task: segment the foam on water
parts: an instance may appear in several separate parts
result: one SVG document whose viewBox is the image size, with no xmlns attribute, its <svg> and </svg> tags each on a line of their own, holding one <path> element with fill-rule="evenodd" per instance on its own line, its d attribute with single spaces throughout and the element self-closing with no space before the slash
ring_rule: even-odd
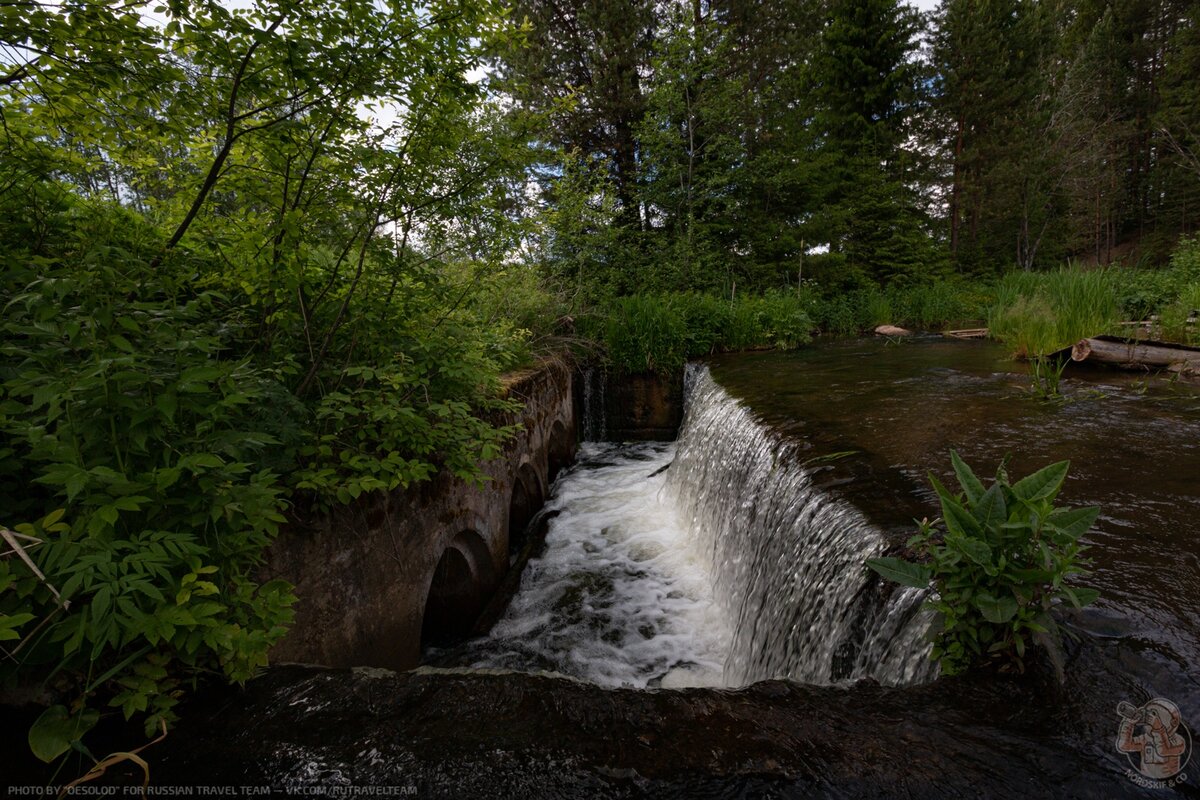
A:
<svg viewBox="0 0 1200 800">
<path fill-rule="evenodd" d="M 661 492 L 667 475 L 660 471 L 672 462 L 675 445 L 654 443 L 624 444 L 584 443 L 577 464 L 557 482 L 549 507 L 560 512 L 549 523 L 545 552 L 526 566 L 519 591 L 505 614 L 486 638 L 473 644 L 473 665 L 482 668 L 544 669 L 609 686 L 649 687 L 654 686 L 720 685 L 730 637 L 726 614 L 714 601 L 707 563 L 687 542 L 689 535 L 673 503 Z"/>
<path fill-rule="evenodd" d="M 705 366 L 688 369 L 684 424 L 678 443 L 582 444 L 578 463 L 557 482 L 548 508 L 560 512 L 549 523 L 544 555 L 529 562 L 507 612 L 486 637 L 469 644 L 463 662 L 481 668 L 552 671 L 608 686 L 675 687 L 692 685 L 739 686 L 771 677 L 824 685 L 870 677 L 893 686 L 930 680 L 936 673 L 925 637 L 932 617 L 921 608 L 925 592 L 885 586 L 863 563 L 887 550 L 885 538 L 852 505 L 814 485 L 813 472 L 798 455 L 796 443 L 775 433 L 714 381 Z"/>
</svg>

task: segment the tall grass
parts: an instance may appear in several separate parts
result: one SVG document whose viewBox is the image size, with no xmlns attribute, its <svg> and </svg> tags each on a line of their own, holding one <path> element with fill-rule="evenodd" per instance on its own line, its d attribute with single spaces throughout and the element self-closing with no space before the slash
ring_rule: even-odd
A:
<svg viewBox="0 0 1200 800">
<path fill-rule="evenodd" d="M 604 324 L 601 339 L 605 346 L 608 358 L 615 367 L 626 372 L 668 372 L 683 364 L 688 356 L 688 333 L 684 318 L 671 297 L 634 295 L 614 300 L 604 309 Z"/>
<path fill-rule="evenodd" d="M 757 296 L 745 296 L 732 300 L 696 293 L 671 293 L 667 294 L 627 296 L 609 301 L 595 318 L 583 323 L 581 332 L 603 342 L 610 365 L 624 372 L 669 372 L 681 367 L 687 359 L 721 351 L 763 348 L 791 349 L 810 341 L 813 322 L 806 312 L 802 298 L 790 293 L 769 293 Z"/>
<path fill-rule="evenodd" d="M 918 330 L 937 330 L 986 320 L 992 336 L 1009 344 L 1017 354 L 1035 359 L 1070 346 L 1081 338 L 1118 331 L 1119 321 L 1159 315 L 1158 333 L 1179 341 L 1196 341 L 1198 326 L 1186 322 L 1200 307 L 1200 238 L 1181 240 L 1168 269 L 1157 270 L 1112 268 L 1085 270 L 1070 266 L 1051 272 L 1013 272 L 992 283 L 945 281 L 886 288 L 871 287 L 825 296 L 808 284 L 802 289 L 726 298 L 692 291 L 631 296 L 609 300 L 593 315 L 580 319 L 579 333 L 603 344 L 612 366 L 628 372 L 669 372 L 681 366 L 686 360 L 716 352 L 762 348 L 793 348 L 808 342 L 813 331 L 850 337 L 869 332 L 882 323 L 891 323 Z"/>
<path fill-rule="evenodd" d="M 941 329 L 952 325 L 982 320 L 985 315 L 986 304 L 989 294 L 978 287 L 958 283 L 938 282 L 893 290 L 893 304 L 899 324 L 924 330 Z"/>
<path fill-rule="evenodd" d="M 992 336 L 1011 345 L 1017 355 L 1031 357 L 1041 356 L 1067 347 L 1080 339 L 1112 331 L 1120 320 L 1122 310 L 1119 300 L 1120 274 L 1112 269 L 1085 271 L 1069 267 L 1046 273 L 1013 272 L 1001 279 L 996 288 L 995 301 L 988 313 L 988 326 Z"/>
<path fill-rule="evenodd" d="M 869 287 L 844 294 L 825 297 L 809 295 L 807 308 L 823 333 L 844 336 L 851 336 L 869 332 L 879 325 L 888 323 L 921 330 L 937 330 L 981 320 L 985 317 L 989 291 L 957 282 L 940 282 L 902 287 Z"/>
</svg>

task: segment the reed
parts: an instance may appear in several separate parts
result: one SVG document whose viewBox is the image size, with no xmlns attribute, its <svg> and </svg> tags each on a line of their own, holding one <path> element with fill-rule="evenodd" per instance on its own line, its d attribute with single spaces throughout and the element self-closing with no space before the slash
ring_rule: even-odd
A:
<svg viewBox="0 0 1200 800">
<path fill-rule="evenodd" d="M 613 299 L 601 309 L 599 329 L 591 332 L 603 340 L 608 359 L 612 366 L 624 372 L 671 372 L 681 367 L 687 359 L 722 351 L 757 349 L 790 349 L 809 342 L 814 324 L 807 312 L 805 299 L 792 293 L 772 292 L 761 295 L 746 295 L 731 300 L 706 294 L 681 292 L 647 296 L 632 296 Z"/>
<path fill-rule="evenodd" d="M 1042 273 L 1010 273 L 997 284 L 994 303 L 988 312 L 988 326 L 993 337 L 1010 344 L 1018 356 L 1031 357 L 1043 356 L 1069 346 L 1080 339 L 1108 332 L 1120 321 L 1119 276 L 1115 270 L 1105 269 L 1086 271 L 1069 266 L 1052 272 Z"/>
<path fill-rule="evenodd" d="M 604 310 L 604 323 L 603 338 L 609 358 L 614 365 L 627 372 L 669 372 L 681 366 L 687 358 L 687 328 L 682 314 L 669 296 L 660 297 L 635 295 L 616 299 L 610 302 Z"/>
</svg>

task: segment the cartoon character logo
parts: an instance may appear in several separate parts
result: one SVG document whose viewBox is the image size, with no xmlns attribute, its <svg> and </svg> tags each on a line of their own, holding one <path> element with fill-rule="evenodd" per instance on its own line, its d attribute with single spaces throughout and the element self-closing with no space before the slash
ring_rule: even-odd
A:
<svg viewBox="0 0 1200 800">
<path fill-rule="evenodd" d="M 1118 704 L 1117 711 L 1121 718 L 1116 744 L 1118 750 L 1127 754 L 1131 765 L 1142 775 L 1152 780 L 1166 781 L 1183 771 L 1191 755 L 1191 737 L 1187 726 L 1182 721 L 1178 707 L 1171 701 L 1156 697 L 1139 707 L 1124 701 Z"/>
</svg>

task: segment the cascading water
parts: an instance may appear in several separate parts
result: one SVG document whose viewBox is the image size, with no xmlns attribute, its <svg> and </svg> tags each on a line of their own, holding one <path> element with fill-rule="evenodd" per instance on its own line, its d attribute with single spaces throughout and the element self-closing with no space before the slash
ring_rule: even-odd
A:
<svg viewBox="0 0 1200 800">
<path fill-rule="evenodd" d="M 864 561 L 885 552 L 885 539 L 853 507 L 813 486 L 813 472 L 799 460 L 796 445 L 773 433 L 712 379 L 706 367 L 688 367 L 685 420 L 677 444 L 583 444 L 578 463 L 558 481 L 548 507 L 560 513 L 549 522 L 544 555 L 530 561 L 510 607 L 488 636 L 469 645 L 457 660 L 477 667 L 554 671 L 609 686 L 741 685 L 771 677 L 821 684 L 870 676 L 889 685 L 928 681 L 935 673 L 924 638 L 930 619 L 920 608 L 925 593 L 911 589 L 890 592 L 864 566 Z M 591 412 L 603 376 L 587 371 L 584 378 L 585 431 L 592 436 L 603 433 Z"/>
<path fill-rule="evenodd" d="M 584 443 L 576 463 L 557 483 L 547 510 L 560 512 L 549 521 L 544 554 L 530 561 L 522 577 L 521 588 L 487 638 L 473 643 L 465 660 L 477 667 L 546 670 L 582 678 L 605 686 L 664 687 L 719 685 L 730 638 L 723 610 L 713 602 L 711 581 L 705 567 L 687 541 L 687 532 L 674 506 L 662 495 L 663 469 L 670 463 L 675 445 L 659 443 L 624 444 Z"/>
<path fill-rule="evenodd" d="M 583 441 L 607 441 L 606 408 L 606 376 L 604 372 L 595 367 L 586 367 L 583 371 L 582 402 L 582 422 L 581 429 Z"/>
<path fill-rule="evenodd" d="M 685 381 L 686 413 L 666 488 L 679 508 L 685 510 L 693 536 L 691 546 L 701 549 L 709 562 L 716 598 L 729 614 L 734 636 L 723 675 L 730 686 L 779 676 L 815 684 L 870 676 L 889 684 L 915 683 L 931 678 L 934 672 L 923 637 L 930 620 L 920 609 L 923 592 L 897 591 L 887 598 L 863 562 L 884 553 L 885 539 L 849 504 L 813 486 L 813 472 L 802 463 L 796 445 L 776 436 L 712 379 L 706 366 L 690 365 Z"/>
</svg>

